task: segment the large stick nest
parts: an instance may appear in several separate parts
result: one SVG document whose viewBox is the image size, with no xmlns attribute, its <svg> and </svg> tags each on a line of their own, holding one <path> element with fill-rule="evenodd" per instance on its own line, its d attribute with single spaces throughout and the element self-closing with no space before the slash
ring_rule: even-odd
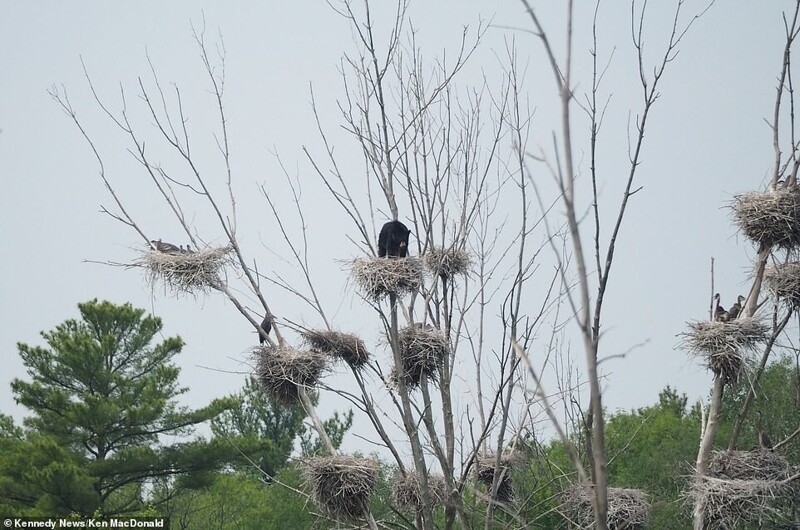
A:
<svg viewBox="0 0 800 530">
<path fill-rule="evenodd" d="M 780 299 L 784 301 L 793 309 L 800 309 L 800 263 L 794 262 L 774 267 L 770 267 L 765 270 L 765 281 L 769 290 Z"/>
<path fill-rule="evenodd" d="M 368 501 L 375 488 L 379 469 L 378 461 L 371 459 L 357 458 L 349 456 L 327 456 L 325 457 L 311 457 L 304 460 L 302 467 L 306 483 L 312 490 L 315 502 L 323 510 L 329 514 L 341 517 L 358 518 L 364 516 Z"/>
<path fill-rule="evenodd" d="M 369 353 L 363 341 L 358 337 L 354 335 L 335 331 L 321 330 L 308 330 L 303 333 L 306 342 L 312 350 L 339 358 L 343 360 L 350 366 L 355 369 L 361 368 L 369 359 Z"/>
<path fill-rule="evenodd" d="M 229 246 L 217 248 L 209 248 L 197 251 L 167 252 L 152 250 L 145 252 L 139 263 L 149 271 L 148 280 L 154 286 L 159 280 L 177 292 L 195 293 L 200 292 L 208 292 L 213 289 L 217 289 L 221 285 L 220 272 L 226 264 L 232 263 L 230 256 L 233 249 Z"/>
<path fill-rule="evenodd" d="M 465 250 L 447 249 L 437 248 L 435 247 L 428 250 L 422 257 L 424 264 L 432 273 L 440 275 L 444 277 L 451 278 L 456 275 L 469 273 L 471 263 L 471 258 L 469 253 Z"/>
<path fill-rule="evenodd" d="M 300 387 L 313 387 L 323 372 L 327 367 L 328 355 L 313 351 L 302 351 L 287 347 L 274 347 L 265 343 L 255 348 L 254 352 L 257 358 L 256 365 L 256 374 L 264 392 L 284 404 L 290 405 L 298 403 Z"/>
<path fill-rule="evenodd" d="M 496 467 L 497 459 L 495 454 L 488 454 L 480 455 L 476 458 L 475 467 L 475 475 L 478 481 L 484 484 L 487 488 L 491 487 L 496 473 L 502 473 L 498 486 L 497 493 L 497 499 L 506 502 L 513 500 L 514 496 L 513 482 L 511 474 L 511 469 L 515 466 L 520 464 L 522 460 L 521 455 L 517 453 L 506 452 L 501 455 L 499 468 Z"/>
<path fill-rule="evenodd" d="M 422 507 L 422 492 L 418 474 L 414 471 L 408 471 L 405 475 L 399 474 L 395 476 L 392 486 L 392 494 L 395 505 L 402 509 L 411 509 L 415 510 Z M 443 476 L 435 474 L 427 477 L 429 499 L 434 505 L 440 505 L 447 501 L 446 484 Z"/>
<path fill-rule="evenodd" d="M 761 527 L 773 528 L 790 522 L 800 491 L 797 481 L 786 481 L 797 472 L 782 455 L 769 451 L 715 451 L 710 460 L 707 475 L 696 479 L 688 496 L 693 505 L 699 504 L 705 507 L 705 528 L 712 529 L 738 528 L 745 522 L 756 523 Z"/>
<path fill-rule="evenodd" d="M 651 506 L 645 493 L 639 489 L 616 488 L 608 488 L 608 502 L 607 525 L 610 530 L 639 530 L 645 528 L 648 521 Z M 580 528 L 594 528 L 594 514 L 591 501 L 584 486 L 574 483 L 563 492 L 563 508 L 567 517 Z"/>
<path fill-rule="evenodd" d="M 449 358 L 450 346 L 446 336 L 440 331 L 434 328 L 415 325 L 401 329 L 398 333 L 400 353 L 403 363 L 404 380 L 407 387 L 414 388 L 419 386 L 424 375 L 432 382 L 436 383 L 443 364 Z M 390 379 L 396 382 L 399 376 L 397 367 L 393 367 Z"/>
<path fill-rule="evenodd" d="M 788 249 L 800 245 L 800 188 L 794 187 L 764 192 L 751 192 L 736 196 L 732 205 L 734 220 L 745 235 L 750 239 L 767 247 L 777 246 Z"/>
<path fill-rule="evenodd" d="M 351 275 L 366 298 L 377 302 L 390 293 L 402 295 L 416 291 L 421 287 L 423 279 L 423 268 L 419 258 L 408 257 L 404 258 L 360 258 L 353 261 L 351 267 Z"/>
<path fill-rule="evenodd" d="M 717 375 L 723 378 L 726 383 L 736 383 L 744 373 L 746 369 L 745 357 L 747 353 L 755 351 L 760 343 L 764 342 L 767 338 L 769 327 L 756 317 L 748 317 L 726 322 L 699 321 L 689 323 L 689 331 L 683 335 L 682 344 L 690 354 L 701 359 L 704 365 Z"/>
</svg>

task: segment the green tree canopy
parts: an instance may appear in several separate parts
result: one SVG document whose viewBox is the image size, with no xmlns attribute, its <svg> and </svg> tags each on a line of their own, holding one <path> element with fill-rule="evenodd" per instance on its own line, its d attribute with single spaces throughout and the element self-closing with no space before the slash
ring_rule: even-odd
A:
<svg viewBox="0 0 800 530">
<path fill-rule="evenodd" d="M 160 436 L 188 436 L 196 424 L 210 420 L 234 404 L 231 399 L 216 400 L 202 409 L 192 410 L 177 404 L 176 398 L 188 390 L 178 385 L 179 368 L 171 362 L 184 346 L 180 337 L 171 337 L 153 345 L 154 339 L 162 330 L 161 320 L 127 304 L 120 305 L 95 300 L 78 305 L 81 319 L 65 321 L 52 331 L 42 333 L 46 347 L 17 344 L 31 381 L 16 379 L 11 384 L 17 401 L 33 413 L 24 421 L 29 433 L 24 440 L 14 436 L 14 428 L 3 428 L 4 442 L 18 455 L 30 451 L 30 463 L 20 457 L 11 466 L 7 461 L 0 472 L 14 484 L 28 487 L 28 496 L 19 495 L 18 503 L 34 507 L 45 495 L 54 498 L 49 515 L 65 512 L 116 514 L 139 509 L 143 501 L 142 486 L 155 477 L 202 475 L 233 459 L 233 448 L 218 440 L 206 441 L 198 439 L 163 446 Z M 69 469 L 55 469 L 46 477 L 39 477 L 30 470 L 35 466 L 46 472 L 48 463 Z M 84 484 L 88 480 L 94 495 L 92 503 L 86 500 Z"/>
</svg>

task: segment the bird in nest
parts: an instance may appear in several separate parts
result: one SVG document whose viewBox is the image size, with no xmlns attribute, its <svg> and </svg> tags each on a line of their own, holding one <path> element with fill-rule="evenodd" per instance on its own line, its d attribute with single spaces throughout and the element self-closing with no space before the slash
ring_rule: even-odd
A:
<svg viewBox="0 0 800 530">
<path fill-rule="evenodd" d="M 758 420 L 757 418 L 758 436 L 759 444 L 762 450 L 773 451 L 773 443 L 768 435 L 765 430 L 763 419 L 761 411 L 757 412 Z"/>
<path fill-rule="evenodd" d="M 735 320 L 740 314 L 743 308 L 746 298 L 740 294 L 737 299 L 737 302 L 732 305 L 727 311 L 729 320 Z"/>
<path fill-rule="evenodd" d="M 167 242 L 163 242 L 160 238 L 159 240 L 151 240 L 150 242 L 153 249 L 160 252 L 169 253 L 178 253 L 183 252 L 181 248 L 173 244 Z"/>
<path fill-rule="evenodd" d="M 714 296 L 714 302 L 715 306 L 714 311 L 714 321 L 722 322 L 726 322 L 730 320 L 729 312 L 724 309 L 720 304 L 720 294 L 716 293 Z"/>
</svg>

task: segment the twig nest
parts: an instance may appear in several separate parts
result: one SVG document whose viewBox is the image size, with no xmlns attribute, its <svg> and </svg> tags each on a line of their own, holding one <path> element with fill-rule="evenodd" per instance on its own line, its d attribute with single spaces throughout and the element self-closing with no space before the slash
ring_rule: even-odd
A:
<svg viewBox="0 0 800 530">
<path fill-rule="evenodd" d="M 355 369 L 361 368 L 369 359 L 369 353 L 363 341 L 358 337 L 354 335 L 335 331 L 321 330 L 309 330 L 303 333 L 304 338 L 309 347 L 314 351 L 337 357 L 343 360 L 350 366 Z"/>
<path fill-rule="evenodd" d="M 232 263 L 230 256 L 233 249 L 229 246 L 215 248 L 209 248 L 196 251 L 168 251 L 150 250 L 145 252 L 139 263 L 149 271 L 149 282 L 154 285 L 159 281 L 163 281 L 166 285 L 178 293 L 183 292 L 192 293 L 209 291 L 218 288 L 221 283 L 220 272 L 226 264 Z"/>
<path fill-rule="evenodd" d="M 323 510 L 332 516 L 355 518 L 363 517 L 370 497 L 374 490 L 377 480 L 379 468 L 378 462 L 373 459 L 357 458 L 344 455 L 312 457 L 303 460 L 302 467 L 306 483 L 312 489 L 312 495 L 317 505 Z"/>
<path fill-rule="evenodd" d="M 392 485 L 392 492 L 393 500 L 396 506 L 402 509 L 416 510 L 422 506 L 422 493 L 418 474 L 414 471 L 408 471 L 405 475 L 399 474 L 395 476 Z M 428 476 L 427 481 L 429 496 L 430 501 L 435 505 L 444 503 L 447 499 L 446 486 L 443 475 L 433 474 Z"/>
<path fill-rule="evenodd" d="M 513 500 L 514 496 L 513 481 L 510 470 L 521 462 L 521 455 L 517 453 L 506 452 L 501 455 L 500 460 L 500 467 L 496 467 L 497 461 L 496 454 L 489 454 L 479 455 L 476 460 L 475 467 L 475 474 L 478 481 L 484 484 L 487 488 L 491 487 L 496 473 L 502 473 L 499 482 L 497 492 L 497 499 L 501 501 L 506 502 Z"/>
<path fill-rule="evenodd" d="M 648 521 L 651 506 L 643 490 L 622 488 L 608 488 L 608 504 L 607 525 L 610 530 L 639 530 L 645 528 Z M 594 514 L 591 501 L 584 486 L 574 483 L 563 492 L 563 506 L 567 516 L 581 528 L 594 528 Z"/>
<path fill-rule="evenodd" d="M 736 196 L 732 205 L 734 220 L 743 233 L 750 239 L 755 242 L 769 247 L 776 246 L 788 249 L 800 245 L 800 188 L 794 186 L 773 191 L 759 192 L 751 192 Z"/>
<path fill-rule="evenodd" d="M 745 355 L 757 349 L 758 345 L 767 339 L 769 327 L 756 317 L 740 318 L 727 322 L 720 322 L 702 321 L 689 323 L 689 331 L 683 335 L 683 345 L 692 355 L 700 358 L 706 367 L 710 369 L 718 376 L 722 377 L 726 383 L 736 383 L 746 370 Z"/>
<path fill-rule="evenodd" d="M 351 267 L 352 276 L 366 298 L 377 301 L 391 293 L 402 295 L 418 290 L 422 284 L 424 272 L 419 258 L 410 257 L 402 258 L 360 258 L 353 261 Z"/>
<path fill-rule="evenodd" d="M 329 357 L 325 354 L 312 351 L 302 351 L 287 347 L 274 347 L 265 343 L 255 348 L 256 362 L 256 374 L 264 392 L 283 404 L 292 405 L 299 401 L 299 387 L 313 387 L 327 366 Z"/>
<path fill-rule="evenodd" d="M 774 267 L 767 268 L 765 272 L 765 281 L 769 290 L 779 299 L 784 301 L 793 309 L 800 309 L 800 263 L 796 262 L 792 262 Z"/>
<path fill-rule="evenodd" d="M 791 523 L 800 490 L 797 481 L 787 481 L 796 471 L 783 456 L 773 451 L 716 451 L 712 454 L 707 475 L 696 478 L 688 495 L 690 502 L 705 505 L 705 528 L 714 529 L 740 528 L 747 523 L 756 524 L 760 527 L 776 528 Z"/>
<path fill-rule="evenodd" d="M 432 382 L 437 383 L 442 364 L 448 358 L 450 351 L 450 346 L 446 336 L 440 331 L 434 328 L 415 325 L 401 329 L 398 333 L 400 352 L 403 363 L 404 380 L 407 387 L 414 388 L 419 386 L 424 375 Z M 398 378 L 398 370 L 394 367 L 389 378 L 396 382 Z"/>
<path fill-rule="evenodd" d="M 456 275 L 468 273 L 471 265 L 471 258 L 469 252 L 462 250 L 437 248 L 435 247 L 428 250 L 422 257 L 424 264 L 433 274 L 437 274 L 447 278 L 451 278 Z"/>
</svg>

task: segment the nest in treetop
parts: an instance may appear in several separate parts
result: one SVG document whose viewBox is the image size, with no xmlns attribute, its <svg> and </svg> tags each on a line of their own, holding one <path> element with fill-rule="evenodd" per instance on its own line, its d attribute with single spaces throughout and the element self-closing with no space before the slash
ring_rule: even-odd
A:
<svg viewBox="0 0 800 530">
<path fill-rule="evenodd" d="M 440 275 L 444 277 L 451 278 L 456 275 L 468 273 L 471 265 L 471 258 L 469 253 L 464 250 L 434 248 L 429 249 L 422 258 L 425 265 L 432 273 Z"/>
<path fill-rule="evenodd" d="M 683 335 L 683 345 L 691 355 L 701 358 L 704 364 L 727 383 L 734 383 L 738 381 L 746 369 L 745 358 L 746 353 L 755 351 L 760 343 L 764 342 L 767 338 L 769 327 L 756 317 L 734 319 L 728 322 L 702 321 L 688 323 L 690 330 Z"/>
<path fill-rule="evenodd" d="M 646 527 L 651 506 L 645 493 L 639 489 L 616 488 L 608 488 L 608 502 L 607 525 L 610 530 L 638 530 Z M 563 503 L 563 509 L 567 517 L 580 528 L 594 528 L 594 514 L 591 501 L 584 486 L 577 484 L 573 484 L 562 493 Z"/>
<path fill-rule="evenodd" d="M 303 333 L 306 342 L 312 350 L 322 353 L 340 358 L 345 361 L 348 365 L 355 369 L 361 368 L 369 359 L 369 353 L 363 341 L 358 337 L 354 335 L 335 331 L 319 330 L 308 330 Z"/>
<path fill-rule="evenodd" d="M 351 264 L 351 274 L 359 288 L 367 298 L 377 302 L 390 293 L 402 295 L 416 291 L 421 287 L 423 279 L 423 269 L 420 259 L 411 257 L 401 258 L 373 258 L 357 258 Z"/>
<path fill-rule="evenodd" d="M 800 263 L 796 262 L 792 262 L 774 267 L 767 268 L 765 272 L 765 281 L 769 290 L 779 299 L 784 301 L 793 309 L 800 309 Z"/>
<path fill-rule="evenodd" d="M 715 451 L 710 459 L 707 475 L 696 478 L 687 497 L 692 504 L 701 503 L 706 507 L 706 528 L 713 529 L 737 528 L 747 523 L 772 528 L 791 523 L 800 490 L 797 480 L 787 480 L 797 472 L 783 456 L 771 451 Z"/>
<path fill-rule="evenodd" d="M 511 469 L 521 462 L 521 454 L 506 452 L 501 455 L 500 462 L 500 469 L 496 469 L 496 454 L 490 454 L 480 455 L 476 458 L 475 467 L 475 475 L 478 481 L 482 483 L 488 488 L 492 485 L 496 473 L 503 473 L 498 484 L 497 495 L 498 500 L 506 502 L 514 499 L 513 481 L 511 475 Z"/>
<path fill-rule="evenodd" d="M 256 356 L 256 374 L 263 390 L 266 394 L 271 396 L 281 403 L 288 405 L 296 404 L 299 400 L 299 395 L 298 391 L 300 387 L 313 387 L 316 383 L 327 366 L 329 358 L 326 354 L 312 351 L 302 351 L 287 347 L 274 347 L 265 343 L 255 348 L 254 352 Z"/>
<path fill-rule="evenodd" d="M 218 288 L 221 282 L 219 273 L 226 264 L 231 263 L 230 254 L 233 249 L 229 246 L 217 248 L 211 248 L 195 251 L 166 252 L 155 250 L 145 252 L 139 263 L 149 271 L 149 282 L 154 285 L 160 280 L 177 292 L 195 293 L 199 291 L 206 292 Z"/>
<path fill-rule="evenodd" d="M 378 462 L 373 459 L 357 458 L 344 455 L 315 457 L 305 459 L 302 464 L 302 469 L 306 484 L 311 488 L 314 500 L 319 507 L 328 514 L 339 517 L 358 518 L 363 517 L 370 497 L 374 490 L 377 480 L 379 468 Z"/>
<path fill-rule="evenodd" d="M 782 188 L 774 191 L 758 192 L 751 192 L 736 196 L 732 205 L 734 220 L 744 234 L 750 239 L 767 247 L 777 246 L 788 249 L 800 246 L 800 188 L 793 186 L 788 188 Z"/>
<path fill-rule="evenodd" d="M 392 486 L 392 494 L 395 505 L 400 508 L 416 510 L 422 506 L 422 496 L 419 478 L 418 474 L 414 471 L 408 471 L 405 475 L 399 474 L 395 476 Z M 443 475 L 429 475 L 427 479 L 429 499 L 434 506 L 443 504 L 447 500 L 446 485 Z"/>
<path fill-rule="evenodd" d="M 435 384 L 438 378 L 442 365 L 448 358 L 450 351 L 449 343 L 446 336 L 440 331 L 434 328 L 416 325 L 401 329 L 398 333 L 398 338 L 400 349 L 400 353 L 403 363 L 404 380 L 407 387 L 416 388 L 421 382 L 423 374 Z M 396 382 L 398 378 L 398 369 L 394 367 L 389 378 Z"/>
</svg>

